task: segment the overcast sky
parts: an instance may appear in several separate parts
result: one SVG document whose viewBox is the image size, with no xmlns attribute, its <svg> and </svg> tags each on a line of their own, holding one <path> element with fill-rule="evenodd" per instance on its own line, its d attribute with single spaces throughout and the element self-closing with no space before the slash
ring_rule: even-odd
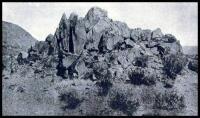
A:
<svg viewBox="0 0 200 118">
<path fill-rule="evenodd" d="M 54 34 L 54 33 L 62 15 L 65 11 L 67 18 L 70 14 L 72 12 L 78 13 L 79 17 L 84 17 L 90 8 L 96 6 L 100 7 L 104 9 L 108 12 L 108 17 L 114 20 L 122 21 L 127 23 L 130 28 L 135 28 L 139 27 L 143 29 L 149 29 L 153 30 L 159 27 L 164 34 L 169 33 L 173 34 L 180 41 L 182 45 L 197 45 L 198 37 L 198 22 L 197 3 L 133 3 L 135 2 L 122 3 L 64 3 L 31 3 L 32 2 L 26 3 L 7 3 L 3 2 L 3 21 L 11 22 L 20 26 L 29 32 L 34 37 L 39 40 L 45 40 L 46 36 L 50 33 Z"/>
</svg>

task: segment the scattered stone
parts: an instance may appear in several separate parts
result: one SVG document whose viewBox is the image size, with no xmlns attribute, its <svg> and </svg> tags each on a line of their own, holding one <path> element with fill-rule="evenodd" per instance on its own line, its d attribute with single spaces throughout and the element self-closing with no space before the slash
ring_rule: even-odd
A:
<svg viewBox="0 0 200 118">
<path fill-rule="evenodd" d="M 184 109 L 182 108 L 185 108 L 185 100 L 183 95 L 178 95 L 176 91 L 169 92 L 165 91 L 166 92 L 157 94 L 155 98 L 156 98 L 155 101 L 154 105 L 153 107 L 157 109 L 160 109 L 170 111 L 175 110 L 179 111 Z"/>
<path fill-rule="evenodd" d="M 23 87 L 19 87 L 16 89 L 18 90 L 16 91 L 21 93 L 25 91 Z"/>
<path fill-rule="evenodd" d="M 83 100 L 78 99 L 76 95 L 70 92 L 68 93 L 64 93 L 59 96 L 59 100 L 64 103 L 64 106 L 62 107 L 63 111 L 67 110 L 68 109 L 76 109 L 79 105 L 80 107 L 80 105 L 82 101 Z"/>
<path fill-rule="evenodd" d="M 4 77 L 4 79 L 9 79 L 9 77 Z"/>
</svg>

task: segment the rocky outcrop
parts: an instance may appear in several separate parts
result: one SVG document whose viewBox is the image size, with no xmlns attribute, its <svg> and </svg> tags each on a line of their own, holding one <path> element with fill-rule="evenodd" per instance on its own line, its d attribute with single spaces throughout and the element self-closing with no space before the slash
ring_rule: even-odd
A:
<svg viewBox="0 0 200 118">
<path fill-rule="evenodd" d="M 147 71 L 144 71 L 151 75 L 156 71 L 157 75 L 152 81 L 156 81 L 163 78 L 167 77 L 172 78 L 176 78 L 176 76 L 182 69 L 185 65 L 185 62 L 179 60 L 183 59 L 184 61 L 184 57 L 180 43 L 173 35 L 169 34 L 162 34 L 160 27 L 152 31 L 148 29 L 143 30 L 140 28 L 130 29 L 126 24 L 119 21 L 112 21 L 112 19 L 108 18 L 106 10 L 97 7 L 95 7 L 90 9 L 84 18 L 79 18 L 77 14 L 73 13 L 67 18 L 64 13 L 54 35 L 48 35 L 45 41 L 42 41 L 36 44 L 34 48 L 38 54 L 39 57 L 44 58 L 51 55 L 56 56 L 59 60 L 57 67 L 58 72 L 57 75 L 66 78 L 68 77 L 73 78 L 75 73 L 78 78 L 80 77 L 80 73 L 84 75 L 85 73 L 80 69 L 89 70 L 93 69 L 90 73 L 98 78 L 97 75 L 101 73 L 102 72 L 96 72 L 99 68 L 95 68 L 95 64 L 103 62 L 107 63 L 109 66 L 107 69 L 104 67 L 99 67 L 107 70 L 108 69 L 113 68 L 117 65 L 121 67 L 121 69 L 127 73 L 127 76 L 124 76 L 124 80 L 129 79 L 128 74 L 129 70 L 137 67 L 141 68 L 139 74 L 141 69 Z M 36 53 L 34 57 L 29 55 L 28 59 L 37 59 Z M 167 58 L 171 56 L 172 54 L 174 58 Z M 77 60 L 78 57 L 83 60 Z M 106 73 L 103 72 L 101 76 L 102 76 Z M 147 80 L 147 77 L 142 78 Z M 84 54 L 80 55 L 82 51 Z M 177 60 L 171 60 L 173 59 L 179 59 Z M 171 61 L 171 67 L 169 64 Z M 120 76 L 123 76 L 122 72 Z M 95 73 L 98 73 L 96 76 Z M 116 71 L 116 73 L 120 73 Z"/>
</svg>

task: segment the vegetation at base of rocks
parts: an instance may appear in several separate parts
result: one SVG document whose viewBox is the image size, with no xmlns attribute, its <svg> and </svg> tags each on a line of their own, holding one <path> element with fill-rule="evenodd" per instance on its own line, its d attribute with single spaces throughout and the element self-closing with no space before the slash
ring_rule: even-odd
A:
<svg viewBox="0 0 200 118">
<path fill-rule="evenodd" d="M 148 56 L 139 56 L 141 57 L 136 57 L 135 66 L 141 67 L 145 68 L 143 67 L 147 67 Z"/>
<path fill-rule="evenodd" d="M 59 100 L 64 103 L 64 106 L 60 107 L 65 111 L 67 109 L 75 109 L 81 104 L 82 100 L 81 100 L 77 97 L 75 93 L 69 92 L 65 92 L 67 93 L 63 93 L 59 95 Z"/>
<path fill-rule="evenodd" d="M 57 65 L 56 69 L 58 70 L 56 74 L 57 76 L 61 76 L 63 78 L 67 78 L 65 77 L 66 73 L 66 69 L 67 71 L 66 67 L 62 66 L 64 65 L 58 64 L 60 65 Z"/>
<path fill-rule="evenodd" d="M 103 79 L 105 80 L 101 80 L 101 81 L 96 83 L 96 84 L 99 88 L 99 90 L 98 95 L 101 96 L 106 96 L 107 95 L 109 91 L 112 86 L 112 83 L 107 79 Z"/>
<path fill-rule="evenodd" d="M 101 96 L 105 96 L 107 95 L 109 90 L 112 86 L 112 82 L 111 81 L 112 77 L 111 73 L 108 69 L 108 63 L 107 65 L 104 61 L 104 63 L 95 63 L 93 67 L 93 74 L 96 78 L 97 81 L 96 84 L 99 88 L 99 90 L 98 95 Z M 94 80 L 92 79 L 94 79 L 92 75 L 91 75 L 90 79 Z"/>
<path fill-rule="evenodd" d="M 132 100 L 134 101 L 127 100 L 127 97 L 123 94 L 118 93 L 113 97 L 115 98 L 112 98 L 109 104 L 109 105 L 113 110 L 117 110 L 121 111 L 125 114 L 130 116 L 135 112 L 136 112 L 138 108 L 140 105 L 138 101 L 139 100 Z"/>
<path fill-rule="evenodd" d="M 184 96 L 176 94 L 178 93 L 174 91 L 170 92 L 165 91 L 164 93 L 158 93 L 155 98 L 155 102 L 154 103 L 153 108 L 158 109 L 171 111 L 175 110 L 179 111 L 183 109 L 185 106 L 185 101 Z"/>
<path fill-rule="evenodd" d="M 177 74 L 179 74 L 186 64 L 187 62 L 187 57 L 186 59 L 183 55 L 179 54 L 171 54 L 166 56 L 165 56 L 163 60 L 163 66 L 164 64 L 163 70 L 166 75 L 170 78 L 175 79 Z"/>
<path fill-rule="evenodd" d="M 24 62 L 24 60 L 22 56 L 22 53 L 19 53 L 17 59 L 16 59 L 19 65 L 22 65 Z"/>
<path fill-rule="evenodd" d="M 146 76 L 144 72 L 144 70 L 138 69 L 135 70 L 128 73 L 130 74 L 128 75 L 130 83 L 136 85 L 145 85 L 150 86 L 156 84 L 156 77 L 154 75 L 150 75 Z"/>
</svg>

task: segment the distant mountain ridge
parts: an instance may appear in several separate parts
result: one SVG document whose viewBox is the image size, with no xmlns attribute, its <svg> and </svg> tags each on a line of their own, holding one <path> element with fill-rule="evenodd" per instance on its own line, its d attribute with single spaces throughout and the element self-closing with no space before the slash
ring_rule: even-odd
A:
<svg viewBox="0 0 200 118">
<path fill-rule="evenodd" d="M 186 54 L 193 55 L 194 54 L 198 54 L 198 47 L 196 46 L 182 46 L 183 49 L 183 53 Z"/>
<path fill-rule="evenodd" d="M 25 30 L 19 26 L 15 24 L 9 22 L 3 21 L 2 20 L 2 25 L 3 41 L 3 45 L 5 48 L 3 49 L 7 50 L 9 45 L 9 47 L 18 48 L 20 49 L 18 50 L 26 51 L 32 46 L 30 45 L 34 45 L 37 40 L 29 33 Z M 6 51 L 6 52 L 4 51 L 4 53 L 10 53 Z M 17 51 L 18 49 L 15 51 L 19 52 Z"/>
<path fill-rule="evenodd" d="M 8 67 L 10 62 L 11 62 L 12 58 L 13 57 L 18 55 L 20 51 L 21 52 L 23 53 L 27 52 L 30 47 L 34 45 L 37 41 L 32 35 L 25 30 L 19 26 L 15 24 L 9 22 L 3 21 L 2 22 L 2 36 L 3 34 L 2 43 L 3 48 L 2 51 L 3 61 L 3 65 L 7 65 L 5 66 Z"/>
</svg>

